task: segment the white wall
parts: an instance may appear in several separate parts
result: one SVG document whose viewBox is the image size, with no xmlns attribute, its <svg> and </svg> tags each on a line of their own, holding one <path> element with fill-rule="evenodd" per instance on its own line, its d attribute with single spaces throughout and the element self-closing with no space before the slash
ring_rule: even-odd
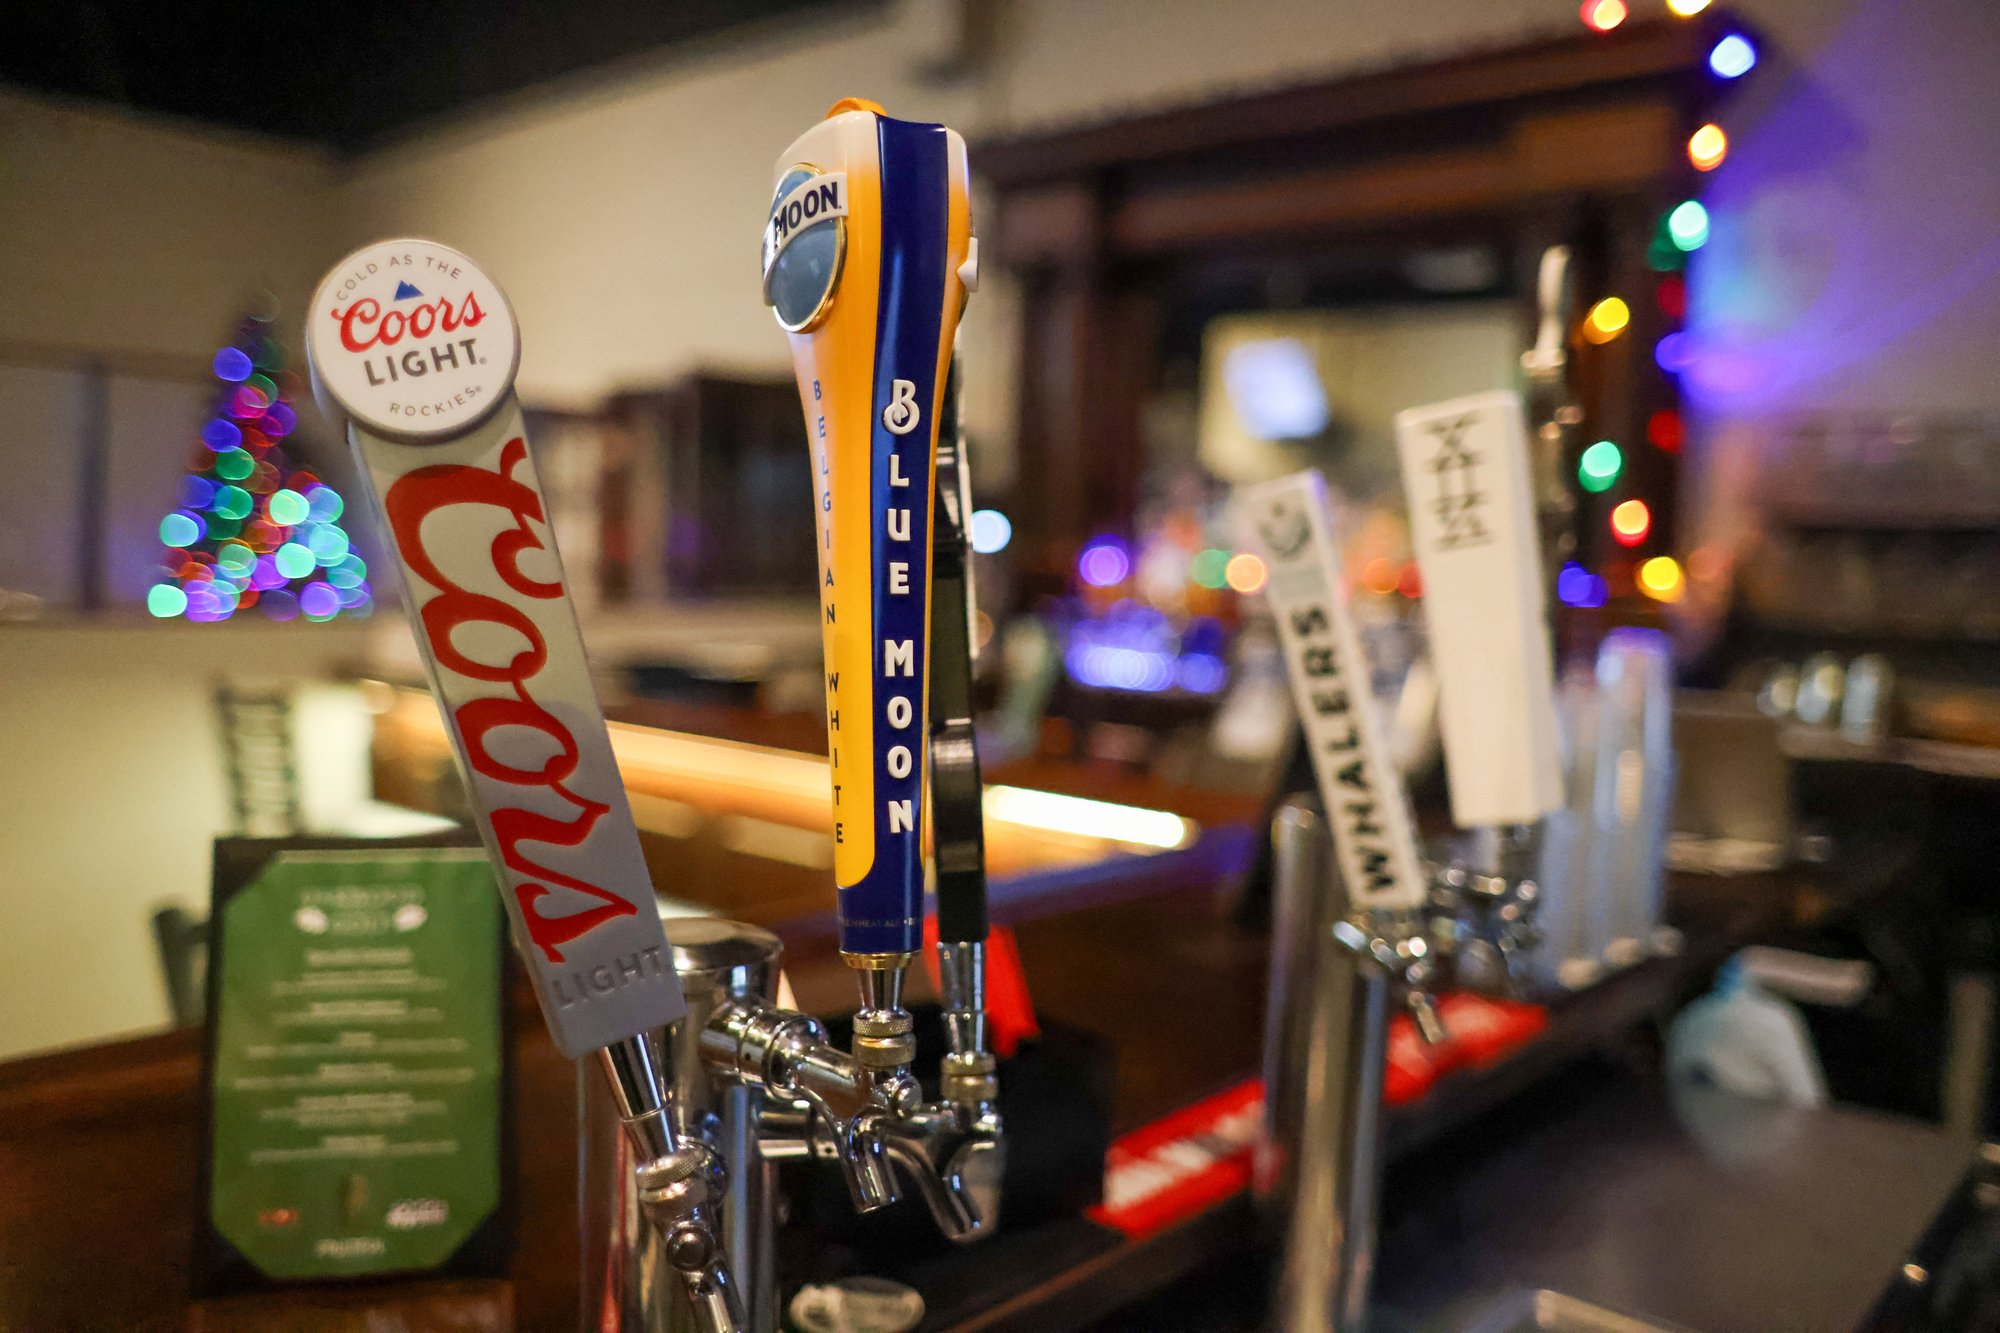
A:
<svg viewBox="0 0 2000 1333">
<path fill-rule="evenodd" d="M 40 99 L 0 89 L 0 343 L 72 349 L 98 354 L 143 353 L 206 358 L 229 333 L 261 289 L 276 293 L 286 311 L 299 312 L 335 241 L 336 225 L 327 208 L 335 167 L 325 153 L 258 139 Z"/>
<path fill-rule="evenodd" d="M 998 6 L 1002 29 L 994 60 L 977 80 L 940 89 L 914 77 L 908 37 L 892 7 L 857 19 L 801 23 L 791 33 L 653 65 L 486 113 L 361 161 L 342 188 L 347 222 L 356 238 L 421 231 L 476 254 L 506 287 L 524 326 L 521 392 L 535 401 L 586 406 L 608 390 L 705 366 L 785 372 L 786 344 L 760 300 L 755 247 L 769 201 L 770 169 L 781 151 L 843 95 L 871 96 L 899 117 L 944 120 L 971 137 L 1100 117 L 1143 105 L 1184 102 L 1251 85 L 1299 80 L 1340 69 L 1575 23 L 1568 0 L 1431 0 L 1422 26 L 1410 25 L 1403 6 L 1350 0 L 1023 0 Z M 1011 427 L 1014 301 L 1002 282 L 985 285 L 969 307 L 962 341 L 968 357 L 966 417 L 975 439 L 1004 441 Z M 980 468 L 990 482 L 1008 463 L 1004 449 Z"/>
<path fill-rule="evenodd" d="M 351 622 L 213 625 L 117 623 L 0 628 L 0 1057 L 164 1026 L 168 1011 L 149 924 L 151 910 L 171 900 L 205 915 L 212 838 L 232 824 L 220 763 L 212 691 L 223 675 L 260 680 L 311 680 L 361 656 L 366 630 Z"/>
</svg>

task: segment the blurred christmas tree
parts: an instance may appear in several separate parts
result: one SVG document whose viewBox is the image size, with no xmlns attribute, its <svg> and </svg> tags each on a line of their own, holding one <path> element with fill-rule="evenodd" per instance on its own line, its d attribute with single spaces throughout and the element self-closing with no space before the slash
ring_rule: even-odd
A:
<svg viewBox="0 0 2000 1333">
<path fill-rule="evenodd" d="M 366 614 L 372 605 L 366 567 L 338 522 L 345 506 L 341 496 L 309 470 L 293 467 L 281 443 L 296 426 L 297 375 L 286 367 L 268 320 L 246 317 L 233 341 L 216 352 L 212 366 L 221 385 L 178 492 L 179 507 L 164 517 L 158 530 L 165 547 L 160 580 L 148 591 L 147 608 L 156 617 L 218 622 L 255 606 L 271 619 L 327 621 L 343 613 Z"/>
</svg>

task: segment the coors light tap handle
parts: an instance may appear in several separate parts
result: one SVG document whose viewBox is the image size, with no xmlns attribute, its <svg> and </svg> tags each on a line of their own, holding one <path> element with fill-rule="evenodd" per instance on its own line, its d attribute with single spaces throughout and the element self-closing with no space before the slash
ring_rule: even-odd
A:
<svg viewBox="0 0 2000 1333">
<path fill-rule="evenodd" d="M 709 1333 L 740 1328 L 743 1317 L 716 1238 L 710 1150 L 679 1133 L 672 1116 L 667 1045 L 657 1033 L 685 1017 L 686 1006 L 587 664 L 512 386 L 519 356 L 519 329 L 501 289 L 465 255 L 434 242 L 404 238 L 363 247 L 337 265 L 312 297 L 305 339 L 317 397 L 345 426 L 402 577 L 405 602 L 513 928 L 555 1043 L 572 1060 L 596 1051 L 640 1166 L 637 1186 L 701 1328 Z"/>
<path fill-rule="evenodd" d="M 894 120 L 872 103 L 846 98 L 779 157 L 763 247 L 763 293 L 789 336 L 805 414 L 814 475 L 841 948 L 852 965 L 886 971 L 903 967 L 921 945 L 924 873 L 921 840 L 926 752 L 933 505 L 939 420 L 957 322 L 976 273 L 964 140 L 945 126 Z"/>
</svg>

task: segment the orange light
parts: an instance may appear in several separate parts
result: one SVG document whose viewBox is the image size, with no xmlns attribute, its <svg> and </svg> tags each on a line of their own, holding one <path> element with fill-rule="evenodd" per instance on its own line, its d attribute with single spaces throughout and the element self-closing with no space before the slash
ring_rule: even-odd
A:
<svg viewBox="0 0 2000 1333">
<path fill-rule="evenodd" d="M 1675 15 L 1679 17 L 1690 17 L 1707 9 L 1712 0 L 1667 0 L 1667 8 Z"/>
<path fill-rule="evenodd" d="M 1628 7 L 1624 0 L 1584 0 L 1581 10 L 1581 16 L 1586 25 L 1598 32 L 1607 32 L 1619 26 L 1628 16 Z"/>
<path fill-rule="evenodd" d="M 1584 322 L 1583 335 L 1589 342 L 1600 345 L 1610 342 L 1626 329 L 1630 321 L 1630 310 L 1626 302 L 1615 296 L 1602 299 L 1592 306 Z"/>
<path fill-rule="evenodd" d="M 1362 583 L 1371 592 L 1382 595 L 1390 594 L 1396 590 L 1399 572 L 1393 562 L 1383 557 L 1376 557 L 1367 561 L 1362 570 Z"/>
<path fill-rule="evenodd" d="M 1704 172 L 1712 170 L 1723 162 L 1728 152 L 1728 140 L 1725 132 L 1715 123 L 1707 123 L 1696 130 L 1689 139 L 1687 149 L 1689 160 L 1696 169 Z"/>
<path fill-rule="evenodd" d="M 1650 530 L 1652 519 L 1648 506 L 1642 500 L 1630 499 L 1619 504 L 1612 511 L 1610 522 L 1614 537 L 1622 546 L 1633 547 L 1644 541 Z"/>
<path fill-rule="evenodd" d="M 1267 572 L 1264 562 L 1258 557 L 1249 553 L 1238 553 L 1230 558 L 1224 570 L 1225 581 L 1230 588 L 1240 594 L 1250 595 L 1262 590 L 1267 580 Z"/>
<path fill-rule="evenodd" d="M 1638 574 L 1638 586 L 1647 596 L 1664 603 L 1678 602 L 1684 594 L 1685 583 L 1680 566 L 1672 557 L 1658 556 L 1647 560 L 1641 565 Z"/>
</svg>

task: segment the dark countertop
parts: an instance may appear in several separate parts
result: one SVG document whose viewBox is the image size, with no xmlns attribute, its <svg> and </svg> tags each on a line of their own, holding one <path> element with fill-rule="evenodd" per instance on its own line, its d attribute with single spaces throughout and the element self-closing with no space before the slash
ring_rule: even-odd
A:
<svg viewBox="0 0 2000 1333">
<path fill-rule="evenodd" d="M 0 1330 L 47 1329 L 552 1329 L 575 1324 L 574 1070 L 554 1052 L 523 988 L 515 996 L 515 1067 L 519 1136 L 518 1241 L 510 1281 L 469 1284 L 407 1282 L 190 1304 L 186 1287 L 194 1196 L 199 1041 L 193 1031 L 0 1065 Z M 1117 1045 L 1113 1128 L 1123 1131 L 1250 1075 L 1258 1063 L 1265 955 L 1261 933 L 1231 924 L 1213 882 L 1019 923 L 1021 949 L 1043 1014 L 1099 1031 Z M 1007 1232 L 979 1246 L 971 1272 L 924 1274 L 934 1313 L 925 1330 L 1081 1329 L 1252 1241 L 1246 1208 L 1239 1201 L 1137 1245 L 1078 1218 Z M 1691 956 L 1571 1005 L 1551 1023 L 1584 1052 L 1677 1003 L 1715 957 L 1783 918 L 1794 886 L 1771 879 L 1688 883 L 1675 879 L 1677 914 L 1690 929 Z M 1455 1090 L 1456 1114 L 1436 1110 L 1391 1126 L 1406 1160 L 1431 1161 L 1433 1145 L 1459 1134 L 1493 1136 L 1520 1088 L 1504 1075 Z M 787 968 L 804 1006 L 829 1011 L 851 995 L 851 982 L 834 958 L 791 949 Z M 1868 1121 L 1882 1129 L 1890 1156 L 1903 1152 L 1902 1125 Z"/>
<path fill-rule="evenodd" d="M 1621 1069 L 1586 1064 L 1565 1074 L 1394 1172 L 1382 1239 L 1377 1293 L 1390 1329 L 1454 1327 L 1486 1301 L 1511 1289 L 1545 1287 L 1613 1309 L 1710 1333 L 1828 1333 L 1859 1328 L 1968 1174 L 1974 1145 L 1917 1122 L 1845 1109 L 1806 1109 L 1752 1101 L 1710 1089 L 1670 1089 Z"/>
<path fill-rule="evenodd" d="M 1704 1089 L 1673 1091 L 1617 1062 L 1593 1059 L 1571 1067 L 1487 1117 L 1394 1164 L 1387 1183 L 1374 1291 L 1373 1333 L 1451 1333 L 1509 1294 L 1547 1288 L 1604 1308 L 1704 1333 L 1841 1333 L 1862 1328 L 1968 1179 L 1973 1146 L 1920 1123 L 1843 1109 L 1795 1109 Z M 1261 1333 L 1269 1253 L 1245 1250 L 1092 1327 L 1092 1333 Z M 1233 1226 L 1247 1228 L 1255 1221 L 1246 1203 L 1233 1209 Z"/>
</svg>

